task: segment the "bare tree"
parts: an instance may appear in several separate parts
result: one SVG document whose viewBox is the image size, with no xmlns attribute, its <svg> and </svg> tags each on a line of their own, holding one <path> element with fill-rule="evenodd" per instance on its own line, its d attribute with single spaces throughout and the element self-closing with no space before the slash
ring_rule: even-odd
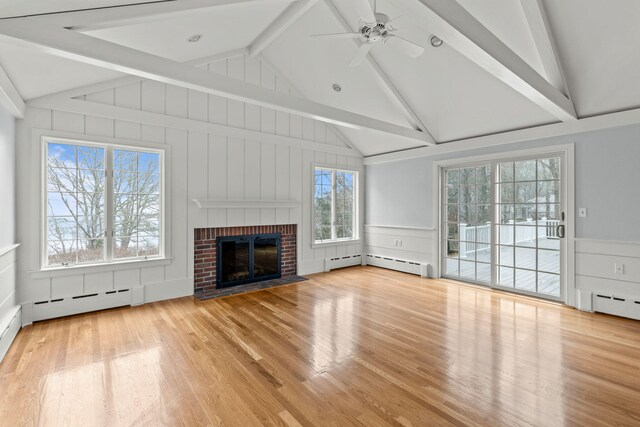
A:
<svg viewBox="0 0 640 427">
<path fill-rule="evenodd" d="M 63 146 L 66 151 L 63 155 L 48 155 L 48 193 L 54 197 L 49 197 L 48 235 L 49 257 L 50 263 L 66 263 L 80 261 L 98 260 L 103 258 L 105 237 L 105 183 L 104 148 Z M 119 150 L 114 150 L 119 160 L 117 164 L 119 169 L 114 172 L 114 211 L 116 226 L 116 256 L 137 256 L 137 241 L 135 236 L 142 234 L 157 236 L 159 208 L 159 175 L 157 167 L 157 157 L 140 155 L 134 152 L 126 156 L 118 156 Z"/>
</svg>

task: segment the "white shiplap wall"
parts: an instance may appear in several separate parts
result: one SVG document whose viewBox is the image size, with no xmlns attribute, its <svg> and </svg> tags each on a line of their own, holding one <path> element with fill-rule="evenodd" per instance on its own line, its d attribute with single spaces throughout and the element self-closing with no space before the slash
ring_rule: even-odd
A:
<svg viewBox="0 0 640 427">
<path fill-rule="evenodd" d="M 300 275 L 323 271 L 325 259 L 361 253 L 360 243 L 353 243 L 321 248 L 311 247 L 311 211 L 312 165 L 316 163 L 362 169 L 362 158 L 356 151 L 350 156 L 306 148 L 302 141 L 310 141 L 329 147 L 348 147 L 336 130 L 321 122 L 240 102 L 147 80 L 79 97 L 85 101 L 252 130 L 267 134 L 293 138 L 301 142 L 301 147 L 275 142 L 260 142 L 181 129 L 177 129 L 56 110 L 30 107 L 18 131 L 18 194 L 29 195 L 18 199 L 18 241 L 22 242 L 19 270 L 20 300 L 26 303 L 118 289 L 144 287 L 144 302 L 193 293 L 193 229 L 203 227 L 298 223 L 298 268 Z M 164 144 L 171 148 L 171 237 L 172 263 L 143 268 L 115 268 L 93 273 L 48 277 L 36 272 L 40 265 L 38 226 L 41 222 L 38 211 L 41 171 L 39 166 L 40 144 L 34 136 L 48 131 L 90 140 L 94 137 L 113 138 L 127 145 L 143 142 Z M 294 90 L 259 58 L 241 56 L 206 65 L 208 70 L 293 95 Z M 265 200 L 301 200 L 301 208 L 235 209 L 197 209 L 192 199 Z"/>
</svg>

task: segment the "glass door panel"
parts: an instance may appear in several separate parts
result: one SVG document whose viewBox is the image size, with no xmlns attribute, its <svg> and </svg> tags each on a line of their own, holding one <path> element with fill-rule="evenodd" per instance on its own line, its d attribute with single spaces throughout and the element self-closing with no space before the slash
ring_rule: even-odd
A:
<svg viewBox="0 0 640 427">
<path fill-rule="evenodd" d="M 444 247 L 443 272 L 445 277 L 455 278 L 487 284 L 491 284 L 491 167 L 487 165 L 462 168 L 453 168 L 445 170 L 443 182 L 443 239 Z"/>
<path fill-rule="evenodd" d="M 547 158 L 497 163 L 495 212 L 496 248 L 496 286 L 558 298 L 562 296 L 560 273 L 561 244 L 557 231 L 562 221 L 560 193 L 561 182 L 560 157 Z"/>
</svg>

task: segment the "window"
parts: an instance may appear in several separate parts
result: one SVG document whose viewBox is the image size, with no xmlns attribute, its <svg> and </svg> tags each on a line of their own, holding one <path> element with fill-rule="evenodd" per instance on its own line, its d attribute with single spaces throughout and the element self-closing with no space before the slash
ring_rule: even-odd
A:
<svg viewBox="0 0 640 427">
<path fill-rule="evenodd" d="M 45 267 L 52 267 L 85 264 L 92 264 L 140 258 L 162 257 L 162 199 L 163 165 L 162 152 L 155 150 L 137 149 L 100 144 L 78 143 L 65 140 L 45 139 L 46 158 L 46 246 Z"/>
<path fill-rule="evenodd" d="M 357 180 L 358 172 L 317 167 L 314 170 L 314 243 L 323 243 L 335 241 L 352 240 L 357 238 L 357 212 L 356 208 Z"/>
</svg>

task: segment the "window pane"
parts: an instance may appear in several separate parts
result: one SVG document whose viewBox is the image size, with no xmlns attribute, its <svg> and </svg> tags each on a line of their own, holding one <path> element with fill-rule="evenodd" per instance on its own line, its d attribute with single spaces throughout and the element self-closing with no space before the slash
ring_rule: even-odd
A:
<svg viewBox="0 0 640 427">
<path fill-rule="evenodd" d="M 344 171 L 323 169 L 317 168 L 314 172 L 314 223 L 315 241 L 325 241 L 335 239 L 344 239 L 353 238 L 355 234 L 354 219 L 355 199 L 355 173 Z M 332 207 L 336 217 L 332 219 Z M 335 234 L 332 233 L 332 228 L 335 228 Z"/>
<path fill-rule="evenodd" d="M 537 161 L 538 173 L 538 180 L 560 180 L 560 158 L 550 158 L 548 159 L 541 159 Z"/>
<path fill-rule="evenodd" d="M 536 203 L 536 187 L 535 182 L 526 182 L 524 183 L 515 183 L 515 203 Z"/>
<path fill-rule="evenodd" d="M 49 142 L 47 146 L 47 252 L 47 264 L 51 266 L 87 262 L 96 262 L 104 260 L 104 239 L 105 225 L 104 221 L 105 197 L 105 148 Z"/>
<path fill-rule="evenodd" d="M 133 257 L 137 256 L 137 239 L 134 235 L 133 237 L 127 236 L 121 237 L 117 236 L 114 240 L 114 258 L 126 258 Z"/>
<path fill-rule="evenodd" d="M 48 244 L 48 255 L 47 264 L 52 266 L 66 264 L 72 264 L 76 262 L 77 250 L 77 240 L 61 240 L 50 238 Z"/>
<path fill-rule="evenodd" d="M 515 162 L 515 181 L 534 181 L 536 178 L 536 160 L 527 160 L 525 161 Z"/>
<path fill-rule="evenodd" d="M 499 181 L 502 182 L 513 182 L 514 180 L 514 164 L 511 162 L 507 163 L 505 163 L 499 164 Z"/>
<path fill-rule="evenodd" d="M 103 260 L 104 256 L 104 239 L 95 239 L 93 240 L 80 240 L 78 244 L 78 262 L 82 263 L 83 262 L 99 261 Z"/>
<path fill-rule="evenodd" d="M 119 171 L 125 171 L 136 172 L 138 169 L 138 153 L 134 151 L 118 150 L 114 150 L 114 170 Z"/>
<path fill-rule="evenodd" d="M 104 170 L 104 149 L 99 147 L 77 146 L 78 164 L 77 168 L 83 169 Z"/>
</svg>

